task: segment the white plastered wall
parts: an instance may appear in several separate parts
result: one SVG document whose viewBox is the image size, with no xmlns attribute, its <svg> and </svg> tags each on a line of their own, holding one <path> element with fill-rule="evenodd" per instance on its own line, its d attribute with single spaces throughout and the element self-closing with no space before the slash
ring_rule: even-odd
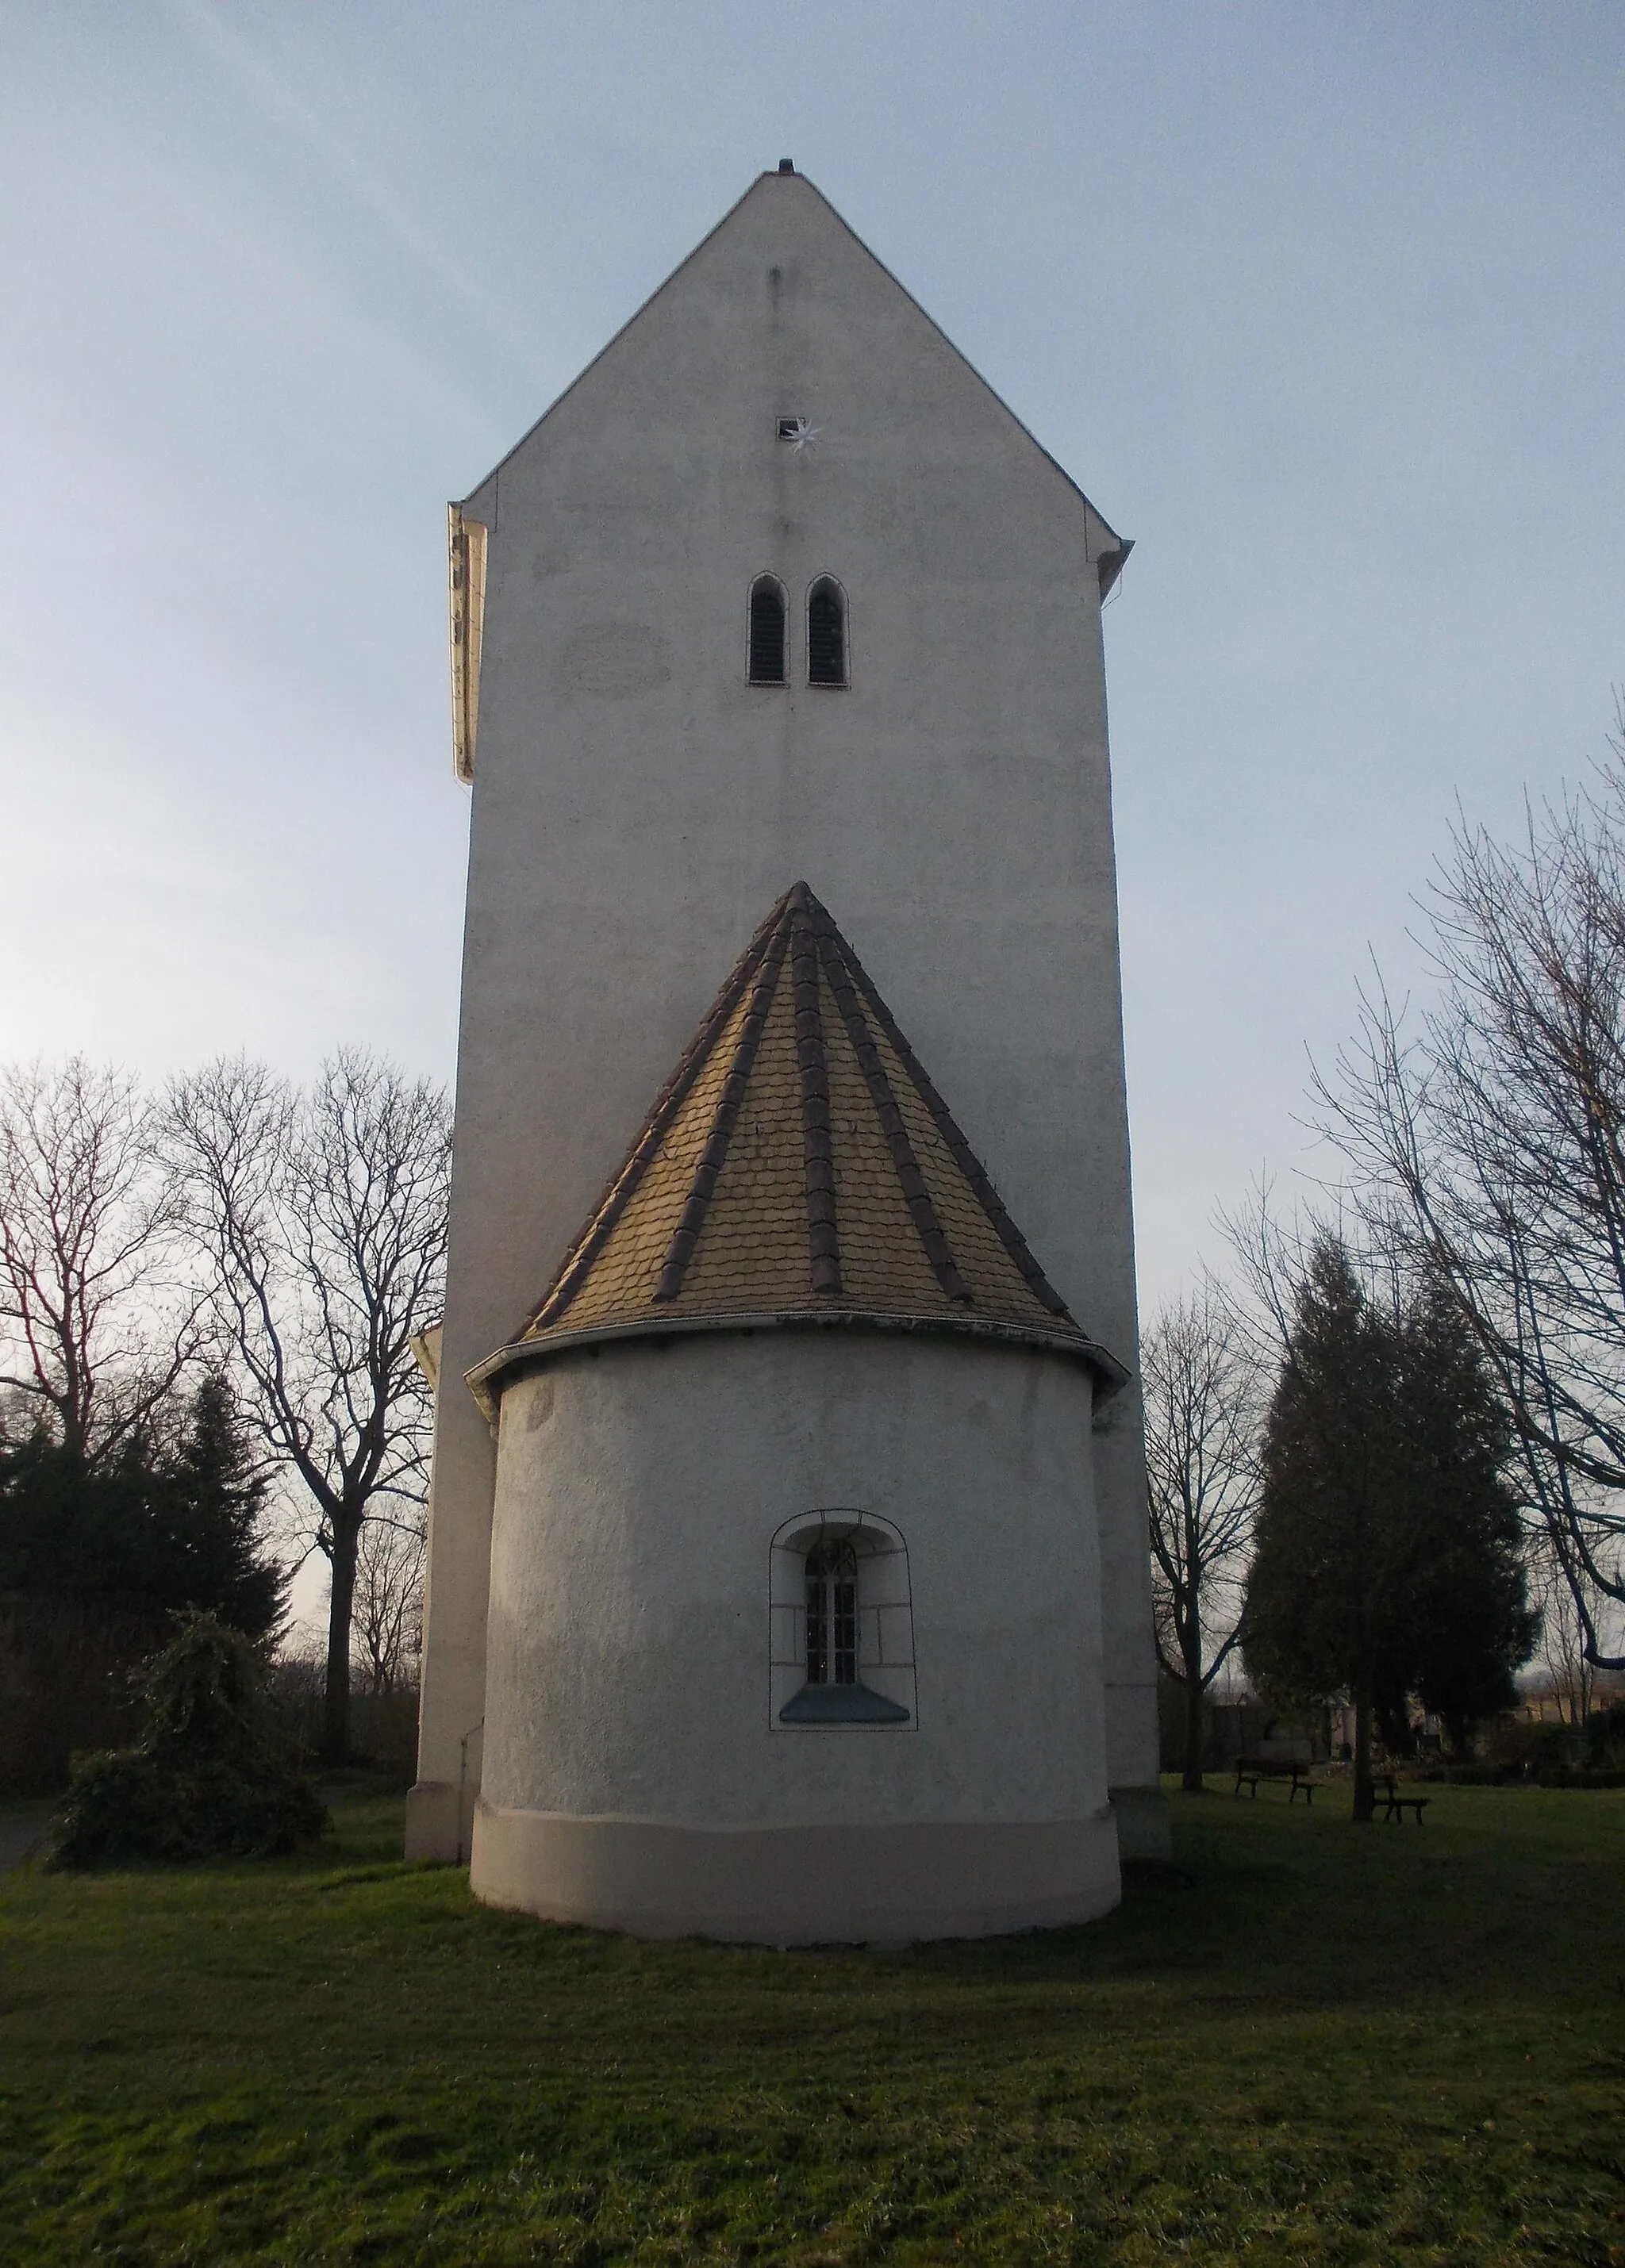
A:
<svg viewBox="0 0 1625 2268">
<path fill-rule="evenodd" d="M 1106 1799 L 1098 1558 L 1087 1442 L 1093 1388 L 1088 1369 L 1070 1359 L 943 1338 L 853 1331 L 770 1330 L 632 1342 L 559 1357 L 504 1395 L 493 1545 L 484 1795 L 474 1830 L 473 1884 L 481 1896 L 556 1917 L 666 1934 L 695 1932 L 772 1940 L 958 1934 L 1089 1918 L 1117 1902 L 1117 1837 Z M 771 1552 L 787 1525 L 833 1506 L 877 1517 L 906 1548 L 912 1623 L 908 1724 L 785 1728 L 772 1716 Z M 853 1835 L 868 1837 L 856 1872 L 839 1859 Z"/>
<path fill-rule="evenodd" d="M 515 1333 L 746 939 L 788 883 L 804 876 L 848 935 L 1053 1278 L 1088 1330 L 1132 1368 L 1136 1336 L 1099 578 L 1114 539 L 1073 487 L 802 178 L 767 175 L 466 505 L 489 532 L 457 1094 L 457 1136 L 419 1762 L 411 1847 L 452 1855 L 460 1738 L 483 1716 L 493 1446 L 462 1374 Z M 1112 1780 L 1154 1786 L 1156 1739 L 1141 1442 L 1131 1422 L 1097 1439 Z M 791 686 L 752 688 L 743 674 L 747 592 L 770 569 L 791 593 Z M 805 592 L 825 571 L 848 593 L 853 683 L 841 692 L 805 685 Z M 799 454 L 774 438 L 779 416 L 806 416 L 819 438 Z"/>
</svg>

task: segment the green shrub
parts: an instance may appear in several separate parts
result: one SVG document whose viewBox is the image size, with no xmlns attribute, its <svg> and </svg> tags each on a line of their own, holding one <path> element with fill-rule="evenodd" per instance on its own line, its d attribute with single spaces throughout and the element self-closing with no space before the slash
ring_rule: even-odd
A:
<svg viewBox="0 0 1625 2268">
<path fill-rule="evenodd" d="M 1625 1699 L 1615 1702 L 1592 1715 L 1586 1728 L 1587 1760 L 1591 1764 L 1609 1768 L 1625 1769 Z"/>
<path fill-rule="evenodd" d="M 1625 1769 L 1611 1767 L 1571 1767 L 1547 1762 L 1520 1771 L 1508 1764 L 1437 1764 L 1421 1769 L 1408 1775 L 1415 1780 L 1479 1787 L 1516 1786 L 1538 1786 L 1547 1790 L 1570 1788 L 1611 1788 L 1625 1786 Z"/>
<path fill-rule="evenodd" d="M 1437 1758 L 1407 1769 L 1402 1776 L 1416 1782 L 1439 1785 L 1445 1784 L 1470 1786 L 1496 1786 L 1522 1783 L 1530 1776 L 1510 1764 L 1497 1763 L 1447 1761 Z"/>
<path fill-rule="evenodd" d="M 194 1615 L 143 1670 L 139 1681 L 145 1717 L 141 1737 L 134 1747 L 78 1758 L 59 1819 L 54 1866 L 73 1869 L 124 1865 L 143 1860 L 188 1865 L 215 1855 L 262 1856 L 283 1852 L 321 1833 L 327 1815 L 314 1790 L 298 1771 L 267 1690 L 261 1656 L 248 1640 L 207 1615 Z"/>
</svg>

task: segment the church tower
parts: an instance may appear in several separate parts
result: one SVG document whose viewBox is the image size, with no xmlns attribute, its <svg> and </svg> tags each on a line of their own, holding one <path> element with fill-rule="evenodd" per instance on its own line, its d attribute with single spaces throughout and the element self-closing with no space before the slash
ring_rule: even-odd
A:
<svg viewBox="0 0 1625 2268">
<path fill-rule="evenodd" d="M 476 1890 L 498 1902 L 610 1926 L 772 1940 L 961 1933 L 1086 1917 L 1115 1900 L 1118 1853 L 1157 1847 L 1156 1727 L 1100 606 L 1128 549 L 809 183 L 786 166 L 762 179 L 452 518 L 455 759 L 473 789 L 450 1260 L 437 1415 L 420 1751 L 408 1848 L 472 1859 Z"/>
</svg>

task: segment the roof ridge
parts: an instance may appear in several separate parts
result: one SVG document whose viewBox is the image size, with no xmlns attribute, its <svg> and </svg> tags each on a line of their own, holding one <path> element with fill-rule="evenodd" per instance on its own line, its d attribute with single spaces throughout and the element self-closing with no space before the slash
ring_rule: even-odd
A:
<svg viewBox="0 0 1625 2268">
<path fill-rule="evenodd" d="M 909 1076 L 953 1157 L 1025 1283 L 1048 1312 L 1075 1323 L 1069 1308 L 1049 1281 L 967 1139 L 900 1030 L 864 968 L 824 908 L 818 906 L 829 928 L 834 949 L 840 954 L 855 986 L 863 995 L 875 1019 Z"/>
<path fill-rule="evenodd" d="M 760 924 L 735 963 L 671 1076 L 660 1092 L 623 1163 L 604 1188 L 558 1269 L 546 1295 L 522 1323 L 520 1335 L 560 1320 L 636 1189 L 668 1127 L 709 1057 L 713 1043 L 768 950 L 792 894 L 787 892 Z"/>
<path fill-rule="evenodd" d="M 782 900 L 774 928 L 757 968 L 730 1065 L 714 1108 L 706 1142 L 698 1163 L 682 1214 L 671 1239 L 653 1301 L 659 1304 L 676 1298 L 710 1206 L 718 1177 L 728 1156 L 745 1088 L 782 968 L 789 933 L 782 925 Z"/>
<path fill-rule="evenodd" d="M 831 1295 L 841 1292 L 842 1282 L 828 1076 L 819 989 L 819 950 L 816 924 L 810 916 L 811 893 L 802 882 L 791 892 L 787 909 L 802 1139 L 804 1189 L 809 1239 L 809 1287 L 816 1294 Z"/>
</svg>

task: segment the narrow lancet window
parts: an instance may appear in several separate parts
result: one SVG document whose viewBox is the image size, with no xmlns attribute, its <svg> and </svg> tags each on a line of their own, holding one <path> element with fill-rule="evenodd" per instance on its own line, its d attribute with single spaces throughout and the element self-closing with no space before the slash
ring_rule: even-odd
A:
<svg viewBox="0 0 1625 2268">
<path fill-rule="evenodd" d="M 831 578 L 824 576 L 813 585 L 808 601 L 808 680 L 813 685 L 844 687 L 847 682 L 846 628 L 845 602 L 839 585 Z"/>
<path fill-rule="evenodd" d="M 751 587 L 750 601 L 748 681 L 754 685 L 783 686 L 787 681 L 786 637 L 787 611 L 783 586 L 772 575 L 759 577 Z"/>
</svg>

